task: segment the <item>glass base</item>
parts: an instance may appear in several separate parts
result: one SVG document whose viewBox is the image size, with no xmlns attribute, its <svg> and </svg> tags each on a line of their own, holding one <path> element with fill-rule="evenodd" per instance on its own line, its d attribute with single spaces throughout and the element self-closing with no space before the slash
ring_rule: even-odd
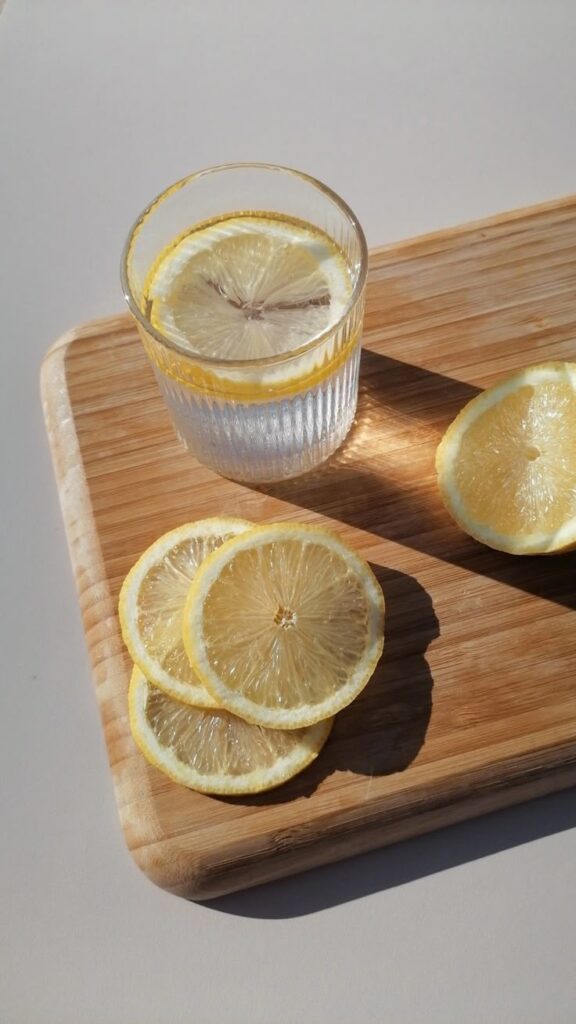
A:
<svg viewBox="0 0 576 1024">
<path fill-rule="evenodd" d="M 328 458 L 343 442 L 353 423 L 357 401 L 360 345 L 357 345 L 348 360 L 334 373 L 313 389 L 275 401 L 253 403 L 209 398 L 165 376 L 157 369 L 156 376 L 179 437 L 194 456 L 202 463 L 221 475 L 243 482 L 262 483 L 281 480 L 307 473 Z"/>
</svg>

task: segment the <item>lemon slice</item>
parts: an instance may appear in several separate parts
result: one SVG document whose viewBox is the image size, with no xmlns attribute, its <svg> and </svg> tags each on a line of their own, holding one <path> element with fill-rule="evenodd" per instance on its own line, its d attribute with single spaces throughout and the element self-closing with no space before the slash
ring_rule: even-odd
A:
<svg viewBox="0 0 576 1024">
<path fill-rule="evenodd" d="M 203 562 L 190 589 L 183 616 L 184 644 L 198 676 L 220 704 L 250 722 L 273 728 L 292 729 L 308 725 L 337 712 L 352 701 L 371 677 L 383 647 L 383 594 L 369 566 L 338 538 L 319 528 L 294 524 L 277 524 L 257 527 L 226 542 Z"/>
<path fill-rule="evenodd" d="M 328 737 L 333 720 L 324 721 L 305 729 L 289 731 L 266 729 L 247 723 L 225 711 L 199 709 L 175 700 L 148 682 L 140 670 L 135 668 L 132 675 L 129 693 L 130 729 L 138 746 L 148 761 L 176 782 L 208 794 L 233 795 L 256 792 L 274 788 L 300 772 L 315 759 Z"/>
<path fill-rule="evenodd" d="M 558 362 L 529 367 L 480 394 L 466 405 L 448 429 L 438 449 L 436 461 L 439 486 L 443 500 L 454 519 L 469 534 L 493 548 L 517 554 L 551 553 L 572 547 L 576 542 L 576 365 Z"/>
<path fill-rule="evenodd" d="M 153 326 L 166 336 L 200 355 L 226 360 L 249 360 L 273 356 L 299 348 L 333 326 L 344 313 L 352 290 L 351 276 L 343 254 L 327 235 L 310 225 L 274 216 L 234 215 L 218 222 L 194 230 L 169 245 L 155 262 L 145 288 L 146 306 Z"/>
<path fill-rule="evenodd" d="M 192 670 L 182 642 L 182 614 L 189 587 L 199 565 L 206 556 L 225 540 L 249 528 L 252 524 L 242 519 L 219 517 L 186 524 L 163 535 L 146 550 L 125 579 L 119 598 L 119 613 L 123 639 L 133 660 L 150 680 L 177 699 L 202 707 L 215 707 L 215 702 Z"/>
</svg>

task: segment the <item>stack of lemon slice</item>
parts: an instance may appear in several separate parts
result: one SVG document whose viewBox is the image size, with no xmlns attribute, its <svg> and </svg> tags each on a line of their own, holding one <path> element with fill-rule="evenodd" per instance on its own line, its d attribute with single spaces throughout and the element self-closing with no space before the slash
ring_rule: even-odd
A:
<svg viewBox="0 0 576 1024">
<path fill-rule="evenodd" d="M 220 517 L 187 524 L 159 538 L 141 557 L 124 581 L 120 597 L 120 618 L 123 636 L 134 663 L 129 699 L 131 731 L 144 757 L 175 781 L 202 792 L 229 795 L 272 789 L 301 771 L 316 757 L 328 737 L 334 715 L 352 701 L 369 681 L 383 649 L 383 594 L 369 566 L 336 536 L 319 528 L 295 524 L 254 525 L 242 519 Z"/>
</svg>

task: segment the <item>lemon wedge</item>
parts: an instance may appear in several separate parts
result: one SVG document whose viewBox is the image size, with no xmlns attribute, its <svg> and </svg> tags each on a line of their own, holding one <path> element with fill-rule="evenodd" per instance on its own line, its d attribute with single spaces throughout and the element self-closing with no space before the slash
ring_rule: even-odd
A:
<svg viewBox="0 0 576 1024">
<path fill-rule="evenodd" d="M 576 364 L 556 362 L 529 367 L 488 389 L 468 403 L 447 430 L 437 450 L 436 465 L 441 496 L 450 514 L 466 532 L 488 546 L 515 554 L 554 553 L 576 545 Z"/>
</svg>

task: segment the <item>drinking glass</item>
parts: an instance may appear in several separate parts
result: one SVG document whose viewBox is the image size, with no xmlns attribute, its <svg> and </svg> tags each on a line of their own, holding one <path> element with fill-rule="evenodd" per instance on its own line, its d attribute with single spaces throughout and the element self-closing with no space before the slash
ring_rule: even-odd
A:
<svg viewBox="0 0 576 1024">
<path fill-rule="evenodd" d="M 353 422 L 357 400 L 361 334 L 367 266 L 367 249 L 363 232 L 351 208 L 330 189 L 310 176 L 291 169 L 267 164 L 230 164 L 199 171 L 171 186 L 149 204 L 131 230 L 123 253 L 121 274 L 123 290 L 178 435 L 196 459 L 223 476 L 251 483 L 275 481 L 308 472 L 330 456 L 343 442 Z M 145 286 L 160 256 L 174 241 L 203 226 L 236 215 L 295 222 L 322 233 L 334 243 L 345 262 L 349 279 L 348 297 L 337 320 L 329 328 L 292 349 L 259 358 L 243 358 L 240 350 L 230 358 L 216 358 L 153 324 Z"/>
</svg>

